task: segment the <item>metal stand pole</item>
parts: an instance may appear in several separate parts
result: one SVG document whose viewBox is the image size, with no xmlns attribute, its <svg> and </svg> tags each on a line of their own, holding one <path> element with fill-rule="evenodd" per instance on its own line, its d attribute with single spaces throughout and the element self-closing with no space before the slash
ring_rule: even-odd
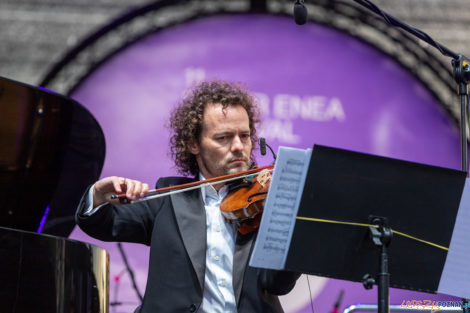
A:
<svg viewBox="0 0 470 313">
<path fill-rule="evenodd" d="M 468 115 L 468 105 L 467 101 L 468 97 L 468 83 L 470 76 L 470 71 L 469 66 L 464 60 L 462 55 L 458 55 L 458 57 L 452 60 L 453 70 L 453 75 L 455 80 L 458 85 L 458 95 L 460 96 L 461 108 L 460 128 L 461 132 L 461 166 L 463 171 L 468 173 L 468 146 L 467 141 Z"/>
<path fill-rule="evenodd" d="M 372 237 L 373 243 L 380 248 L 379 265 L 379 271 L 376 279 L 372 278 L 370 274 L 366 274 L 363 279 L 363 284 L 366 289 L 371 289 L 373 284 L 377 283 L 378 287 L 378 313 L 389 313 L 389 297 L 390 275 L 388 271 L 388 247 L 392 238 L 392 230 L 388 227 L 386 218 L 378 217 L 370 217 L 371 224 L 379 226 L 377 227 L 369 227 Z"/>
<path fill-rule="evenodd" d="M 383 313 L 389 313 L 389 295 L 390 275 L 388 271 L 388 253 L 387 249 L 388 249 L 386 244 L 382 244 L 381 247 L 380 268 L 380 272 L 378 274 L 378 312 Z"/>
</svg>

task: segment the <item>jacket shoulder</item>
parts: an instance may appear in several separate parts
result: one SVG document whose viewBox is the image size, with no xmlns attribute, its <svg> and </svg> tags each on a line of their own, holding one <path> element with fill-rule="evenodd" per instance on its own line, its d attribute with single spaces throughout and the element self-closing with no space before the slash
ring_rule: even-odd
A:
<svg viewBox="0 0 470 313">
<path fill-rule="evenodd" d="M 194 182 L 195 180 L 194 178 L 190 177 L 176 177 L 173 176 L 169 177 L 165 177 L 159 178 L 156 184 L 156 189 L 157 189 L 165 187 L 179 185 L 187 183 Z"/>
</svg>

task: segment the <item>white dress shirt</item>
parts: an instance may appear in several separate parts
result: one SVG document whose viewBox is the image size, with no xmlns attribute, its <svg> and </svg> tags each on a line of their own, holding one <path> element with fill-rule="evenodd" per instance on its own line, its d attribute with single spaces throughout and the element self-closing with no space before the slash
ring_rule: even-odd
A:
<svg viewBox="0 0 470 313">
<path fill-rule="evenodd" d="M 220 211 L 220 205 L 222 201 L 227 194 L 228 190 L 227 186 L 222 187 L 218 193 L 213 186 L 206 186 L 201 188 L 202 198 L 204 202 L 206 215 L 207 244 L 206 251 L 206 265 L 203 300 L 200 310 L 197 312 L 212 313 L 222 313 L 237 312 L 232 279 L 233 259 L 236 235 L 236 230 L 233 224 L 225 220 Z M 200 175 L 202 181 L 205 178 Z"/>
<path fill-rule="evenodd" d="M 232 273 L 233 269 L 233 259 L 236 236 L 236 229 L 234 225 L 226 221 L 220 211 L 220 204 L 228 192 L 227 186 L 222 187 L 218 193 L 213 186 L 205 186 L 201 188 L 202 198 L 205 206 L 207 239 L 206 246 L 206 266 L 202 305 L 197 313 L 237 313 L 233 285 Z M 100 209 L 104 204 L 93 209 L 93 193 L 94 185 L 89 189 L 88 198 L 88 207 L 84 214 L 91 215 Z M 206 179 L 200 174 L 199 176 L 200 180 Z"/>
</svg>

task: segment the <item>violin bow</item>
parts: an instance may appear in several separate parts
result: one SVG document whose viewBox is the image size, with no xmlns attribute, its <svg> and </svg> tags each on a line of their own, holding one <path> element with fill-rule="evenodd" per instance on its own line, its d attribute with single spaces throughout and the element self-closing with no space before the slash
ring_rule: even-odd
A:
<svg viewBox="0 0 470 313">
<path fill-rule="evenodd" d="M 199 181 L 192 182 L 184 184 L 172 186 L 151 190 L 143 197 L 137 197 L 134 201 L 144 201 L 170 195 L 173 194 L 180 193 L 200 188 L 204 186 L 214 185 L 228 182 L 236 180 L 242 178 L 253 176 L 260 172 L 264 170 L 271 170 L 274 168 L 274 164 L 265 166 L 236 173 L 215 177 Z M 121 193 L 116 195 L 112 195 L 110 199 L 119 199 L 123 203 L 128 203 L 129 201 L 126 197 L 126 193 Z"/>
</svg>

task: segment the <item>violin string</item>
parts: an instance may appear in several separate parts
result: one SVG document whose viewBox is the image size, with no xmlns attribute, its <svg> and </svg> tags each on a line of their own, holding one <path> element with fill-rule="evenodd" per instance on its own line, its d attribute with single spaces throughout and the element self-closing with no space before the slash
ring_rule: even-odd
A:
<svg viewBox="0 0 470 313">
<path fill-rule="evenodd" d="M 184 192 L 208 186 L 219 184 L 236 180 L 243 178 L 245 178 L 258 175 L 258 173 L 249 173 L 251 174 L 247 174 L 229 178 L 226 179 L 213 182 L 209 182 L 205 183 L 195 186 L 185 188 L 171 191 L 164 193 L 135 198 L 137 199 L 130 202 L 134 202 L 139 201 L 144 201 L 170 195 Z M 267 170 L 272 172 L 272 169 Z"/>
</svg>

